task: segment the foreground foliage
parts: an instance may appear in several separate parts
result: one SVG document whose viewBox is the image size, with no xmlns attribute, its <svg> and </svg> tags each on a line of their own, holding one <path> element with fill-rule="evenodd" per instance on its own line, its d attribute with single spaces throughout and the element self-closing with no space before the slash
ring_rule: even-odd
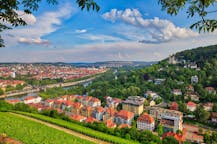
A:
<svg viewBox="0 0 217 144">
<path fill-rule="evenodd" d="M 61 144 L 65 143 L 70 144 L 70 143 L 77 144 L 91 144 L 92 142 L 85 140 L 57 130 L 32 121 L 21 118 L 8 113 L 4 113 L 0 112 L 0 120 L 1 118 L 0 125 L 0 133 L 5 133 L 10 137 L 18 140 L 21 141 L 26 144 Z"/>
</svg>

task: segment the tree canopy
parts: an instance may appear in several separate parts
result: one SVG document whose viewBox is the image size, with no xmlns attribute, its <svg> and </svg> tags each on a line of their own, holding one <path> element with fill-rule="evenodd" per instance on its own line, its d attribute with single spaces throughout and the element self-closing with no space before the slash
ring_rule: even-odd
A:
<svg viewBox="0 0 217 144">
<path fill-rule="evenodd" d="M 216 28 L 217 30 L 217 20 L 206 18 L 208 17 L 210 13 L 215 13 L 217 12 L 217 8 L 213 10 L 209 10 L 214 8 L 217 3 L 217 1 L 215 0 L 158 0 L 158 3 L 162 5 L 162 10 L 166 10 L 168 14 L 175 15 L 177 15 L 181 9 L 187 9 L 187 13 L 189 18 L 192 17 L 196 17 L 197 14 L 202 19 L 194 23 L 190 26 L 190 28 L 198 30 L 200 33 L 201 31 L 208 32 L 213 32 Z M 20 0 L 22 1 L 14 0 L 0 0 L 0 33 L 4 30 L 9 29 L 13 27 L 19 26 L 23 26 L 27 24 L 23 19 L 19 17 L 18 11 L 20 10 L 24 12 L 26 14 L 30 14 L 34 11 L 38 11 L 39 5 L 42 0 Z M 86 9 L 88 11 L 90 10 L 99 11 L 100 9 L 99 5 L 93 0 L 76 0 L 76 2 L 81 9 L 82 10 Z M 58 4 L 58 0 L 45 0 L 50 4 Z M 4 47 L 4 42 L 0 34 L 0 46 L 0 47 Z"/>
</svg>

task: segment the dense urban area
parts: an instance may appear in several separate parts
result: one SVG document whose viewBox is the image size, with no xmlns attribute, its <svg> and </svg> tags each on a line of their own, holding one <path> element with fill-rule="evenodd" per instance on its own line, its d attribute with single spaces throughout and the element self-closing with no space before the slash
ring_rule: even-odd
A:
<svg viewBox="0 0 217 144">
<path fill-rule="evenodd" d="M 212 46 L 203 47 L 172 54 L 166 59 L 152 65 L 141 68 L 136 68 L 132 65 L 124 66 L 118 63 L 118 65 L 83 67 L 75 67 L 70 65 L 58 64 L 0 64 L 0 95 L 3 100 L 0 101 L 1 120 L 0 125 L 0 139 L 6 139 L 9 141 L 13 141 L 17 140 L 17 143 L 37 143 L 43 139 L 43 134 L 36 137 L 22 137 L 22 125 L 18 126 L 20 121 L 24 120 L 28 123 L 27 128 L 33 125 L 39 128 L 42 123 L 37 125 L 32 123 L 28 118 L 56 125 L 89 137 L 109 143 L 118 143 L 122 144 L 126 143 L 175 144 L 181 143 L 185 144 L 192 143 L 200 143 L 213 144 L 217 143 L 217 45 Z M 73 142 L 65 134 L 65 139 L 54 139 L 53 143 L 60 143 L 65 140 L 68 143 L 101 143 L 101 142 L 84 138 L 86 141 L 81 140 L 82 136 L 75 137 Z M 39 88 L 39 91 L 19 96 L 9 96 L 9 94 L 32 89 Z M 73 84 L 66 87 L 60 84 L 81 81 L 83 82 Z M 14 134 L 11 127 L 18 129 L 19 133 Z M 40 131 L 48 132 L 49 128 L 42 128 Z M 45 87 L 54 84 L 59 84 L 58 86 L 50 87 Z M 28 129 L 35 134 L 36 129 Z M 93 78 L 89 81 L 82 80 Z M 53 136 L 58 132 L 54 131 Z M 13 122 L 13 118 L 18 120 Z M 44 142 L 48 141 L 46 138 Z"/>
</svg>

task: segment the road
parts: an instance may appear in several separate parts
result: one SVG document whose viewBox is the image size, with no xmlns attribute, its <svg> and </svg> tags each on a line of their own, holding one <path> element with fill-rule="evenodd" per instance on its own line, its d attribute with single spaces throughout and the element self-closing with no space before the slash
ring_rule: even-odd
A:
<svg viewBox="0 0 217 144">
<path fill-rule="evenodd" d="M 91 141 L 98 144 L 109 144 L 111 143 L 107 142 L 97 139 L 90 137 L 74 131 L 68 129 L 52 124 L 51 124 L 47 122 L 46 122 L 30 117 L 19 114 L 11 113 L 9 113 L 26 119 L 39 123 L 40 123 L 47 126 L 61 131 L 69 134 L 80 138 L 83 139 Z"/>
<path fill-rule="evenodd" d="M 23 90 L 10 93 L 6 93 L 6 94 L 0 96 L 0 99 L 3 99 L 7 97 L 12 97 L 17 95 L 21 95 L 29 93 L 33 93 L 38 92 L 42 89 L 52 88 L 57 87 L 64 87 L 71 86 L 84 83 L 94 80 L 96 77 L 92 77 L 87 79 L 74 82 L 61 83 L 46 85 L 40 88 L 37 88 L 29 90 Z"/>
</svg>

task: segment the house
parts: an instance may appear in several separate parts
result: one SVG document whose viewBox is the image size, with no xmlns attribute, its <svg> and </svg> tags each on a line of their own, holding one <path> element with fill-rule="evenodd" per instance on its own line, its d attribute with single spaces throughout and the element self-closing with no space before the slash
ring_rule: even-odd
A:
<svg viewBox="0 0 217 144">
<path fill-rule="evenodd" d="M 214 103 L 209 102 L 204 104 L 203 105 L 204 110 L 208 111 L 212 111 L 213 109 Z"/>
<path fill-rule="evenodd" d="M 121 124 L 117 127 L 120 129 L 125 128 L 130 128 L 132 127 L 128 124 Z"/>
<path fill-rule="evenodd" d="M 116 128 L 117 125 L 114 123 L 112 119 L 108 119 L 108 121 L 107 119 L 105 123 L 108 128 Z"/>
<path fill-rule="evenodd" d="M 198 83 L 198 76 L 195 75 L 191 77 L 191 83 L 194 84 Z"/>
<path fill-rule="evenodd" d="M 154 118 L 149 115 L 146 113 L 142 114 L 137 120 L 137 129 L 140 130 L 146 130 L 153 131 L 155 127 L 155 122 Z"/>
<path fill-rule="evenodd" d="M 118 98 L 113 98 L 109 96 L 107 96 L 105 97 L 106 101 L 106 105 L 109 107 L 113 107 L 112 108 L 116 109 L 118 105 L 122 102 L 122 100 Z"/>
<path fill-rule="evenodd" d="M 188 85 L 187 87 L 186 85 L 186 90 L 189 91 L 194 92 L 194 87 L 192 85 Z"/>
<path fill-rule="evenodd" d="M 92 115 L 92 109 L 93 111 L 92 107 L 88 106 L 87 107 L 86 105 L 82 107 L 80 113 L 82 116 L 87 117 L 91 117 Z"/>
<path fill-rule="evenodd" d="M 182 93 L 181 89 L 173 89 L 172 94 L 178 96 L 178 95 L 182 95 Z"/>
<path fill-rule="evenodd" d="M 183 98 L 188 99 L 189 99 L 193 101 L 199 101 L 200 98 L 198 94 L 194 92 L 186 92 L 185 97 Z"/>
<path fill-rule="evenodd" d="M 72 102 L 68 100 L 64 101 L 63 100 L 62 106 L 62 110 L 70 110 L 73 103 L 74 102 Z"/>
<path fill-rule="evenodd" d="M 115 115 L 117 112 L 118 111 L 111 107 L 109 108 L 107 108 L 103 116 L 103 121 L 105 121 L 109 119 L 112 119 L 113 120 L 115 116 Z"/>
<path fill-rule="evenodd" d="M 41 97 L 37 96 L 28 96 L 30 97 L 26 97 L 24 100 L 25 105 L 26 104 L 35 103 L 40 103 L 42 99 Z"/>
<path fill-rule="evenodd" d="M 155 106 L 156 104 L 157 103 L 153 100 L 152 99 L 149 103 L 149 106 Z"/>
<path fill-rule="evenodd" d="M 178 111 L 179 106 L 176 102 L 172 102 L 170 105 L 170 110 L 174 110 Z"/>
<path fill-rule="evenodd" d="M 190 62 L 192 63 L 189 63 L 187 67 L 193 69 L 197 69 L 197 64 L 194 62 Z"/>
<path fill-rule="evenodd" d="M 190 102 L 187 103 L 187 109 L 192 112 L 196 110 L 196 106 L 197 106 L 195 103 L 190 101 Z"/>
<path fill-rule="evenodd" d="M 211 115 L 211 121 L 215 123 L 217 123 L 217 112 L 212 112 Z"/>
<path fill-rule="evenodd" d="M 185 132 L 184 129 L 182 134 L 178 134 L 173 132 L 168 132 L 163 134 L 162 137 L 163 139 L 169 136 L 172 137 L 174 137 L 180 144 L 185 141 L 186 135 L 186 130 Z"/>
<path fill-rule="evenodd" d="M 122 110 L 118 112 L 115 116 L 115 122 L 118 124 L 126 124 L 131 125 L 132 121 L 134 117 L 134 113 L 124 110 Z"/>
<path fill-rule="evenodd" d="M 103 116 L 105 112 L 105 109 L 103 107 L 100 106 L 96 107 L 93 111 L 92 116 L 98 120 L 100 121 L 103 120 Z"/>
<path fill-rule="evenodd" d="M 157 85 L 161 84 L 167 79 L 161 79 L 159 78 L 154 80 L 154 84 Z"/>
<path fill-rule="evenodd" d="M 160 97 L 158 94 L 152 91 L 149 90 L 147 91 L 146 92 L 144 95 L 145 98 L 151 97 L 153 100 Z"/>
<path fill-rule="evenodd" d="M 47 107 L 53 107 L 54 103 L 54 100 L 52 99 L 48 99 L 44 101 L 44 105 Z"/>
<path fill-rule="evenodd" d="M 62 103 L 65 102 L 61 99 L 56 99 L 54 102 L 54 103 L 53 107 L 56 108 L 61 109 Z"/>
<path fill-rule="evenodd" d="M 71 111 L 73 114 L 80 114 L 80 111 L 83 105 L 79 102 L 74 102 L 73 104 L 72 102 Z"/>
<path fill-rule="evenodd" d="M 21 102 L 21 100 L 19 99 L 8 99 L 10 100 L 6 100 L 6 102 L 11 104 L 14 105 Z"/>
<path fill-rule="evenodd" d="M 176 132 L 178 130 L 182 130 L 183 128 L 182 124 L 183 122 L 183 113 L 178 111 L 172 110 L 156 107 L 151 107 L 149 111 L 150 111 L 150 116 L 151 116 L 156 119 L 162 124 L 164 132 L 169 132 L 167 131 Z"/>
<path fill-rule="evenodd" d="M 143 112 L 144 108 L 144 104 L 145 98 L 143 98 L 139 96 L 132 96 L 128 97 L 125 101 L 122 102 L 122 106 L 123 110 L 124 110 L 134 113 L 135 115 L 139 115 Z"/>
<path fill-rule="evenodd" d="M 97 98 L 92 97 L 89 101 L 88 104 L 88 105 L 92 107 L 96 107 L 101 106 L 101 101 Z"/>
<path fill-rule="evenodd" d="M 92 117 L 89 117 L 85 119 L 84 122 L 87 123 L 91 123 L 98 122 L 98 120 Z"/>
<path fill-rule="evenodd" d="M 87 118 L 85 117 L 77 114 L 73 114 L 71 117 L 71 119 L 77 121 L 82 122 Z"/>
<path fill-rule="evenodd" d="M 213 87 L 206 87 L 205 90 L 206 88 L 206 92 L 207 90 L 209 94 L 213 94 L 211 93 L 216 94 L 215 88 Z"/>
</svg>

